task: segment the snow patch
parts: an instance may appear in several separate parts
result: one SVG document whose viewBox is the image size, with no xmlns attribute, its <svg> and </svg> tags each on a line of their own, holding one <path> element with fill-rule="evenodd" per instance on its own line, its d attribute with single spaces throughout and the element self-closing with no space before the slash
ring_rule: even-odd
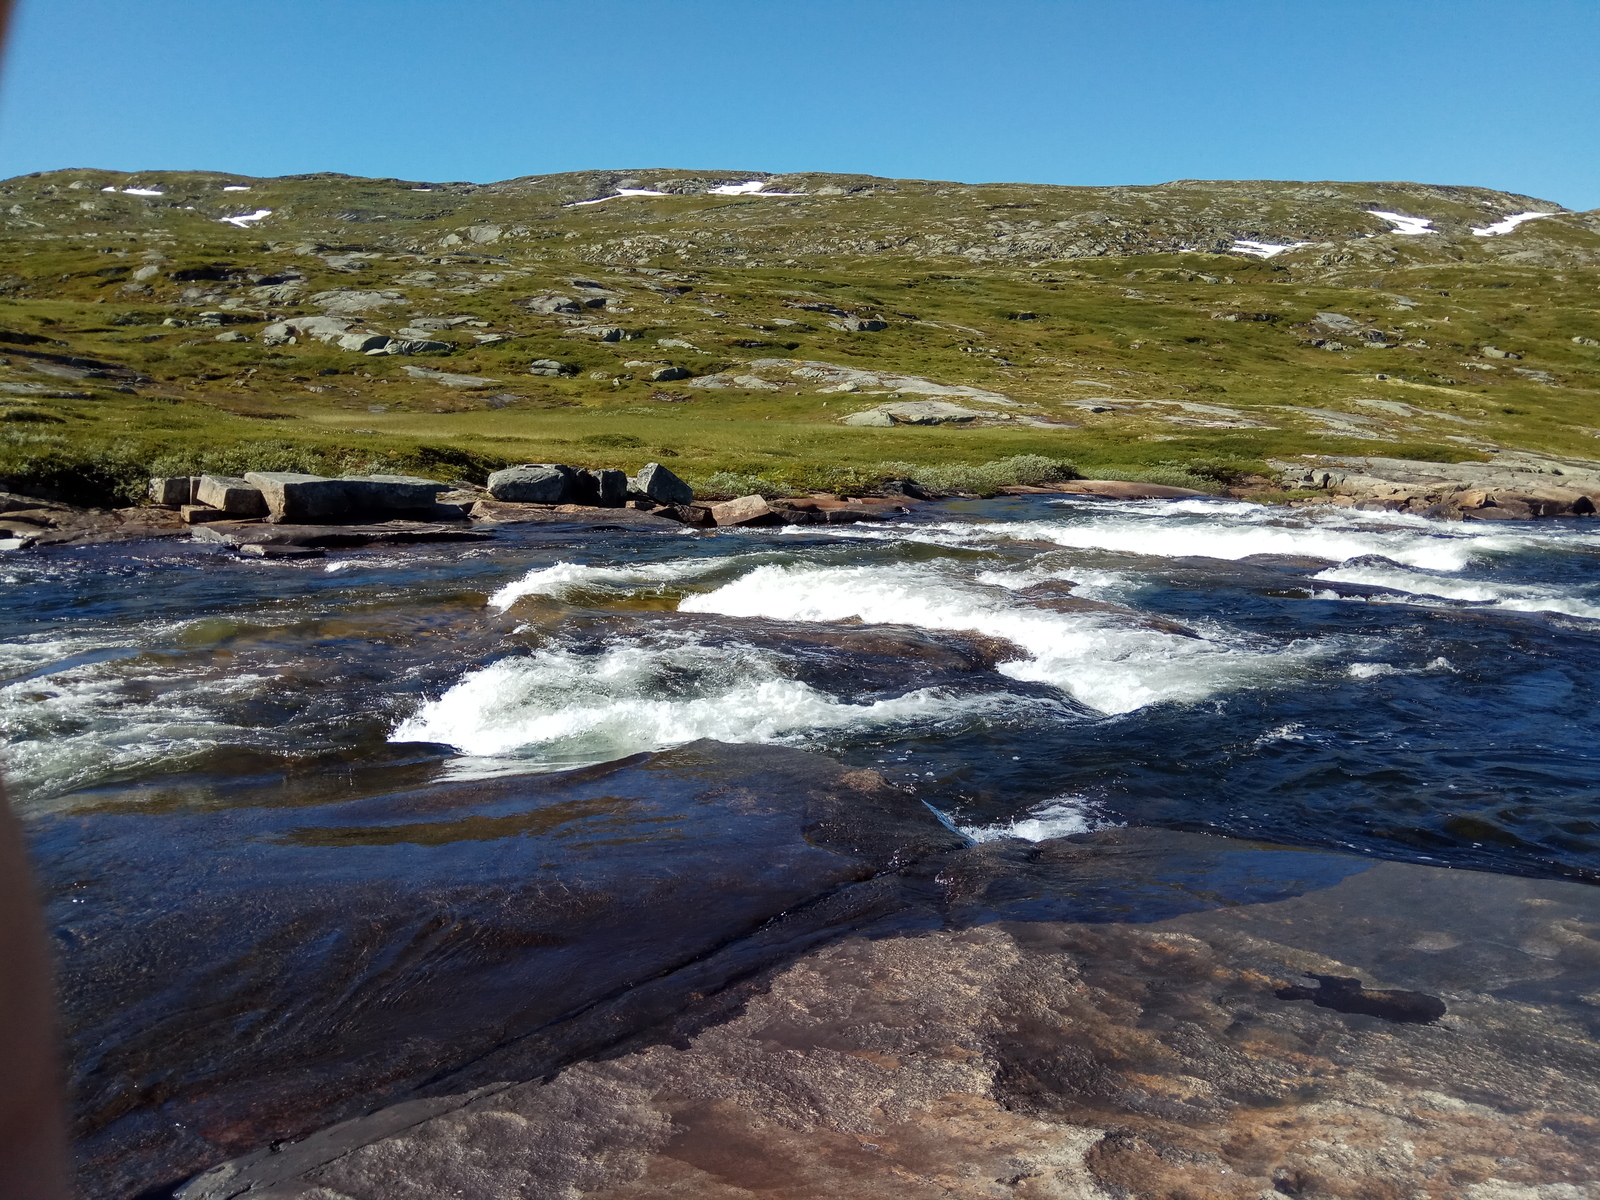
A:
<svg viewBox="0 0 1600 1200">
<path fill-rule="evenodd" d="M 1391 222 L 1396 227 L 1392 232 L 1403 235 L 1420 235 L 1437 232 L 1431 229 L 1432 219 L 1408 216 L 1388 211 L 1378 210 L 1369 210 L 1371 214 Z"/>
<path fill-rule="evenodd" d="M 252 213 L 239 215 L 219 219 L 223 223 L 229 223 L 241 228 L 246 228 L 270 215 L 273 210 L 262 208 Z"/>
<path fill-rule="evenodd" d="M 223 187 L 223 192 L 241 192 L 251 190 L 248 185 L 228 185 Z"/>
<path fill-rule="evenodd" d="M 1553 213 L 1537 212 L 1525 212 L 1508 216 L 1502 220 L 1484 227 L 1474 227 L 1471 232 L 1476 236 L 1485 237 L 1510 233 L 1520 225 L 1531 220 L 1557 215 Z"/>
<path fill-rule="evenodd" d="M 1237 252 L 1247 254 L 1265 259 L 1273 257 L 1285 251 L 1302 247 L 1311 244 L 1310 242 L 1297 242 L 1285 244 L 1275 244 L 1236 238 L 1233 249 Z"/>
<path fill-rule="evenodd" d="M 158 197 L 164 195 L 162 191 L 157 189 L 141 188 L 122 188 L 124 194 L 149 197 Z"/>
<path fill-rule="evenodd" d="M 747 195 L 788 196 L 798 196 L 804 193 L 775 193 L 763 191 L 766 186 L 765 181 L 756 181 L 752 180 L 741 184 L 727 184 L 712 188 L 708 194 L 728 196 Z"/>
</svg>

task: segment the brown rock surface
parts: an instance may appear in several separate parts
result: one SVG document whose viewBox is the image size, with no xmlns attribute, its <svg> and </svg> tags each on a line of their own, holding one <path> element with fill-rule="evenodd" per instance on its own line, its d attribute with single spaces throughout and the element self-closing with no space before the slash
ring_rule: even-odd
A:
<svg viewBox="0 0 1600 1200">
<path fill-rule="evenodd" d="M 393 1110 L 208 1173 L 180 1193 L 186 1200 L 421 1200 L 434 1197 L 615 1200 L 866 1197 L 1055 1200 L 1342 1198 L 1353 1200 L 1586 1200 L 1600 1195 L 1600 894 L 1585 886 L 1382 863 L 1294 898 L 1182 915 L 1145 924 L 1011 921 L 911 936 L 855 937 L 815 951 L 753 986 L 737 1015 L 692 1034 L 576 1065 L 548 1081 L 498 1084 L 408 1111 Z M 1413 990 L 1447 1008 L 1436 1022 L 1396 1021 L 1278 998 L 1310 973 L 1359 978 L 1371 988 Z M 1157 852 L 1180 835 L 1158 835 L 1144 852 Z M 1140 834 L 1114 838 L 1139 855 Z"/>
</svg>

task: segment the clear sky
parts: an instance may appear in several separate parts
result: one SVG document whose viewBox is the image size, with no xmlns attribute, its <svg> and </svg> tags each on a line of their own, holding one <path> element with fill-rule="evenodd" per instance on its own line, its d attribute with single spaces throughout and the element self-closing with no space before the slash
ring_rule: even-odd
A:
<svg viewBox="0 0 1600 1200">
<path fill-rule="evenodd" d="M 1500 187 L 1584 209 L 1600 206 L 1600 0 L 643 0 L 21 0 L 0 101 L 0 176 L 53 168 L 216 169 L 263 176 L 325 170 L 422 180 L 486 180 L 585 168 L 825 170 L 906 177 L 1075 184 L 1152 183 L 1178 178 L 1393 179 Z"/>
</svg>

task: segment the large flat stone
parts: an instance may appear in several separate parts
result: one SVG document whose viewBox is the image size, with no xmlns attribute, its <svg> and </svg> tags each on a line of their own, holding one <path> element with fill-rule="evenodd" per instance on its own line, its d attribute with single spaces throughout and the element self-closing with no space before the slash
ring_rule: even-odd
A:
<svg viewBox="0 0 1600 1200">
<path fill-rule="evenodd" d="M 835 926 L 882 903 L 877 877 L 899 860 L 960 845 L 917 800 L 877 776 L 787 748 L 702 743 L 565 774 L 445 784 L 382 795 L 238 808 L 176 807 L 159 814 L 106 807 L 36 821 L 31 834 L 56 874 L 46 884 L 62 949 L 60 968 L 84 1194 L 117 1200 L 282 1138 L 435 1090 L 429 1081 L 505 1054 L 518 1070 L 537 1059 L 551 1069 L 677 1012 L 689 994 L 717 992 L 732 980 L 832 935 Z"/>
<path fill-rule="evenodd" d="M 248 546 L 294 546 L 314 548 L 353 548 L 375 545 L 396 545 L 418 543 L 488 540 L 493 533 L 449 523 L 396 520 L 357 525 L 309 524 L 235 524 L 217 521 L 194 528 L 195 540 L 220 543 L 237 548 Z"/>
<path fill-rule="evenodd" d="M 308 474 L 286 472 L 249 472 L 243 477 L 247 483 L 261 490 L 273 520 L 283 522 L 310 521 L 339 517 L 349 512 L 349 494 L 341 481 Z"/>
<path fill-rule="evenodd" d="M 1579 1200 L 1600 1195 L 1600 893 L 1588 886 L 1365 861 L 1157 831 L 1118 831 L 1037 845 L 1003 841 L 939 860 L 942 920 L 915 936 L 885 921 L 705 1001 L 623 1048 L 524 1083 L 492 1082 L 377 1115 L 229 1165 L 185 1188 L 183 1200 L 269 1195 L 275 1200 L 365 1200 L 456 1195 L 501 1200 L 537 1195 L 619 1200 L 688 1196 L 727 1200 L 1071 1198 L 1129 1200 L 1136 1197 L 1481 1200 Z M 1369 994 L 1416 992 L 1444 1003 L 1441 1019 L 1412 1022 L 1340 1002 L 1312 976 L 1358 979 Z"/>
</svg>

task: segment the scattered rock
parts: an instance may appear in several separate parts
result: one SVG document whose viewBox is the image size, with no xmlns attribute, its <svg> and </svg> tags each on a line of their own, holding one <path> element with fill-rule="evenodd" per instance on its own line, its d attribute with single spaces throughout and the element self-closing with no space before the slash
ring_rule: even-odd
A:
<svg viewBox="0 0 1600 1200">
<path fill-rule="evenodd" d="M 332 343 L 344 335 L 356 322 L 351 318 L 321 316 L 291 318 L 268 325 L 261 332 L 261 344 L 265 347 L 294 343 L 302 339 L 309 339 Z"/>
<path fill-rule="evenodd" d="M 967 423 L 981 416 L 990 415 L 980 411 L 966 409 L 951 403 L 933 400 L 899 402 L 879 406 L 879 410 L 899 424 L 930 425 L 953 423 Z"/>
<path fill-rule="evenodd" d="M 854 390 L 895 392 L 981 401 L 987 404 L 1007 406 L 1015 403 L 1002 394 L 970 386 L 940 384 L 922 377 L 866 370 L 813 360 L 768 358 L 750 361 L 747 370 L 738 373 L 724 372 L 700 377 L 684 386 L 712 388 L 747 387 L 753 386 L 739 381 L 746 378 L 762 378 L 767 375 L 780 375 L 794 380 L 823 385 L 818 391 L 846 391 L 841 385 L 854 385 Z"/>
<path fill-rule="evenodd" d="M 151 479 L 148 494 L 151 503 L 164 507 L 175 508 L 195 502 L 200 477 L 159 477 Z"/>
<path fill-rule="evenodd" d="M 527 373 L 536 376 L 555 377 L 573 375 L 577 373 L 577 367 L 551 359 L 536 359 L 531 362 Z"/>
<path fill-rule="evenodd" d="M 269 509 L 262 490 L 240 477 L 220 476 L 207 474 L 200 477 L 194 492 L 194 503 L 211 507 L 231 516 L 242 517 L 267 516 Z"/>
<path fill-rule="evenodd" d="M 1518 360 L 1524 357 L 1519 353 L 1506 351 L 1490 345 L 1480 347 L 1480 353 L 1486 358 Z"/>
<path fill-rule="evenodd" d="M 451 388 L 480 388 L 500 384 L 502 380 L 444 372 L 434 369 L 409 365 L 405 365 L 401 368 L 412 378 Z"/>
<path fill-rule="evenodd" d="M 592 337 L 603 342 L 616 342 L 636 339 L 639 335 L 616 326 L 600 325 L 583 325 L 573 327 L 568 333 Z"/>
<path fill-rule="evenodd" d="M 858 427 L 891 427 L 897 423 L 887 412 L 874 408 L 846 416 L 840 419 L 842 424 Z"/>
<path fill-rule="evenodd" d="M 765 498 L 758 495 L 750 495 L 730 501 L 709 505 L 710 513 L 714 524 L 719 527 L 734 526 L 763 526 L 783 524 L 783 517 L 769 505 Z"/>
<path fill-rule="evenodd" d="M 331 314 L 357 314 L 376 309 L 382 309 L 405 300 L 405 295 L 399 291 L 385 290 L 336 289 L 313 294 L 309 300 Z"/>
<path fill-rule="evenodd" d="M 663 505 L 689 505 L 693 500 L 693 489 L 679 477 L 661 464 L 652 462 L 645 465 L 631 483 L 633 490 L 642 496 Z"/>
<path fill-rule="evenodd" d="M 238 552 L 241 556 L 268 559 L 296 559 L 325 557 L 326 552 L 323 548 L 295 545 L 279 545 L 259 543 L 247 543 L 238 546 Z"/>
<path fill-rule="evenodd" d="M 665 382 L 686 379 L 691 376 L 691 372 L 683 368 L 674 366 L 666 366 L 649 371 L 648 378 L 653 382 Z"/>
<path fill-rule="evenodd" d="M 888 328 L 887 323 L 881 320 L 869 318 L 845 317 L 830 322 L 834 327 L 847 332 L 875 332 L 884 330 Z"/>
<path fill-rule="evenodd" d="M 530 312 L 546 314 L 578 314 L 583 308 L 578 301 L 571 297 L 552 293 L 544 293 L 513 302 L 518 306 Z"/>
<path fill-rule="evenodd" d="M 1580 335 L 1571 338 L 1571 342 L 1581 345 L 1593 347 L 1600 347 L 1600 339 L 1597 339 Z"/>
<path fill-rule="evenodd" d="M 569 501 L 572 488 L 573 469 L 560 464 L 529 464 L 505 469 L 490 474 L 487 481 L 491 496 L 497 500 L 518 503 L 557 504 Z"/>
</svg>

